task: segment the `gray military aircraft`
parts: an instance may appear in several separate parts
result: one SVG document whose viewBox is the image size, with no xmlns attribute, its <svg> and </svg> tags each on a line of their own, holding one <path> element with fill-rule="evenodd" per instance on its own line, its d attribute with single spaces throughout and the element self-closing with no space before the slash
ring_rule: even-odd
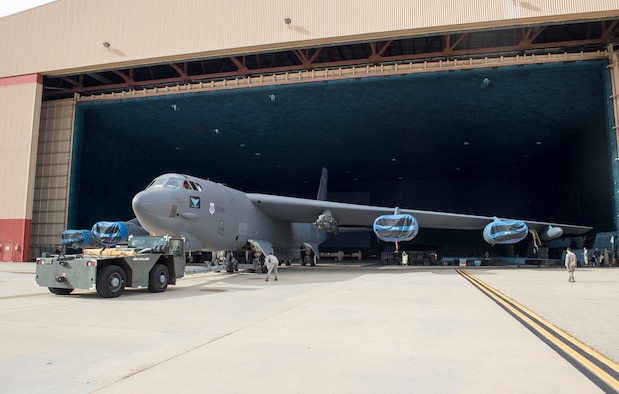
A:
<svg viewBox="0 0 619 394">
<path fill-rule="evenodd" d="M 246 193 L 211 181 L 185 175 L 171 173 L 159 176 L 133 198 L 132 205 L 135 214 L 142 226 L 152 233 L 185 236 L 187 250 L 229 251 L 250 250 L 266 254 L 274 249 L 281 259 L 298 259 L 303 251 L 319 256 L 318 246 L 332 234 L 337 234 L 341 228 L 349 226 L 369 226 L 374 224 L 374 231 L 380 239 L 395 242 L 412 239 L 420 228 L 454 229 L 459 230 L 483 230 L 483 238 L 491 244 L 508 244 L 518 242 L 525 238 L 530 231 L 536 231 L 542 240 L 554 239 L 564 234 L 582 234 L 590 231 L 591 227 L 448 213 L 353 204 L 327 201 L 327 170 L 323 168 L 317 200 L 262 194 Z"/>
</svg>

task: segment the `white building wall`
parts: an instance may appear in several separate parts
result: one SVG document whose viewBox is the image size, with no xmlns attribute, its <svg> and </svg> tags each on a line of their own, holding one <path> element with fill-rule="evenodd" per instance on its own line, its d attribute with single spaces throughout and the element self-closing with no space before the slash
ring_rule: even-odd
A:
<svg viewBox="0 0 619 394">
<path fill-rule="evenodd" d="M 36 81 L 36 76 L 29 76 L 25 78 L 11 78 L 7 80 L 0 80 L 0 142 L 0 184 L 3 188 L 0 194 L 0 219 L 30 218 L 32 207 L 32 194 L 34 183 L 30 175 L 34 172 L 36 148 L 39 124 L 39 105 L 42 95 L 42 85 Z"/>
</svg>

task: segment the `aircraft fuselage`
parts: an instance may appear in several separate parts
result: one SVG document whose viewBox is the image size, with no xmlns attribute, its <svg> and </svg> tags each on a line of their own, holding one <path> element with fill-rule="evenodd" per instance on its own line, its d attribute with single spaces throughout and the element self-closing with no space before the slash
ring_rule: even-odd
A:
<svg viewBox="0 0 619 394">
<path fill-rule="evenodd" d="M 326 239 L 326 234 L 308 223 L 294 223 L 276 220 L 268 216 L 255 205 L 243 192 L 206 180 L 174 174 L 167 174 L 158 178 L 147 188 L 136 195 L 132 203 L 133 209 L 142 226 L 152 233 L 161 234 L 182 235 L 186 238 L 188 250 L 238 250 L 244 247 L 249 240 L 266 240 L 278 249 L 300 248 L 304 242 L 314 241 L 318 243 Z"/>
</svg>

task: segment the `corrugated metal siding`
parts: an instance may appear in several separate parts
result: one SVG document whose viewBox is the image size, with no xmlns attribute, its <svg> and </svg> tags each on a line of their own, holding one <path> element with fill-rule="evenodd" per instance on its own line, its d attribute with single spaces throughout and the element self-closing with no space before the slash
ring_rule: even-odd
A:
<svg viewBox="0 0 619 394">
<path fill-rule="evenodd" d="M 60 243 L 60 233 L 66 229 L 66 215 L 69 178 L 74 109 L 74 103 L 72 99 L 42 103 L 36 171 L 30 256 L 40 256 L 42 252 L 53 252 Z"/>
<path fill-rule="evenodd" d="M 0 54 L 0 77 L 37 72 L 44 73 L 61 70 L 92 68 L 149 62 L 167 58 L 186 58 L 300 46 L 322 43 L 456 30 L 512 24 L 554 20 L 571 20 L 588 17 L 619 16 L 619 0 L 379 0 L 271 0 L 267 1 L 245 0 L 60 0 L 54 3 L 12 16 L 0 19 Z M 286 17 L 292 18 L 290 26 L 283 23 Z M 106 49 L 102 44 L 105 40 L 112 45 Z"/>
</svg>

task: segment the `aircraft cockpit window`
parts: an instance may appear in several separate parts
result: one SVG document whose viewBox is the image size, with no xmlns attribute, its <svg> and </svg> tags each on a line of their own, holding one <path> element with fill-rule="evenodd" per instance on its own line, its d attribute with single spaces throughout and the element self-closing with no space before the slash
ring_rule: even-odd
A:
<svg viewBox="0 0 619 394">
<path fill-rule="evenodd" d="M 157 178 L 151 182 L 147 188 L 155 187 L 159 187 L 164 186 L 165 183 L 167 178 Z"/>
<path fill-rule="evenodd" d="M 182 183 L 182 181 L 178 178 L 176 178 L 172 177 L 168 179 L 164 186 L 170 188 L 175 188 L 173 189 L 179 188 Z"/>
<path fill-rule="evenodd" d="M 202 191 L 202 187 L 198 184 L 190 180 L 183 180 L 182 183 L 183 188 L 188 190 L 201 191 Z M 179 186 L 180 184 L 180 180 L 178 180 L 179 182 Z"/>
</svg>

